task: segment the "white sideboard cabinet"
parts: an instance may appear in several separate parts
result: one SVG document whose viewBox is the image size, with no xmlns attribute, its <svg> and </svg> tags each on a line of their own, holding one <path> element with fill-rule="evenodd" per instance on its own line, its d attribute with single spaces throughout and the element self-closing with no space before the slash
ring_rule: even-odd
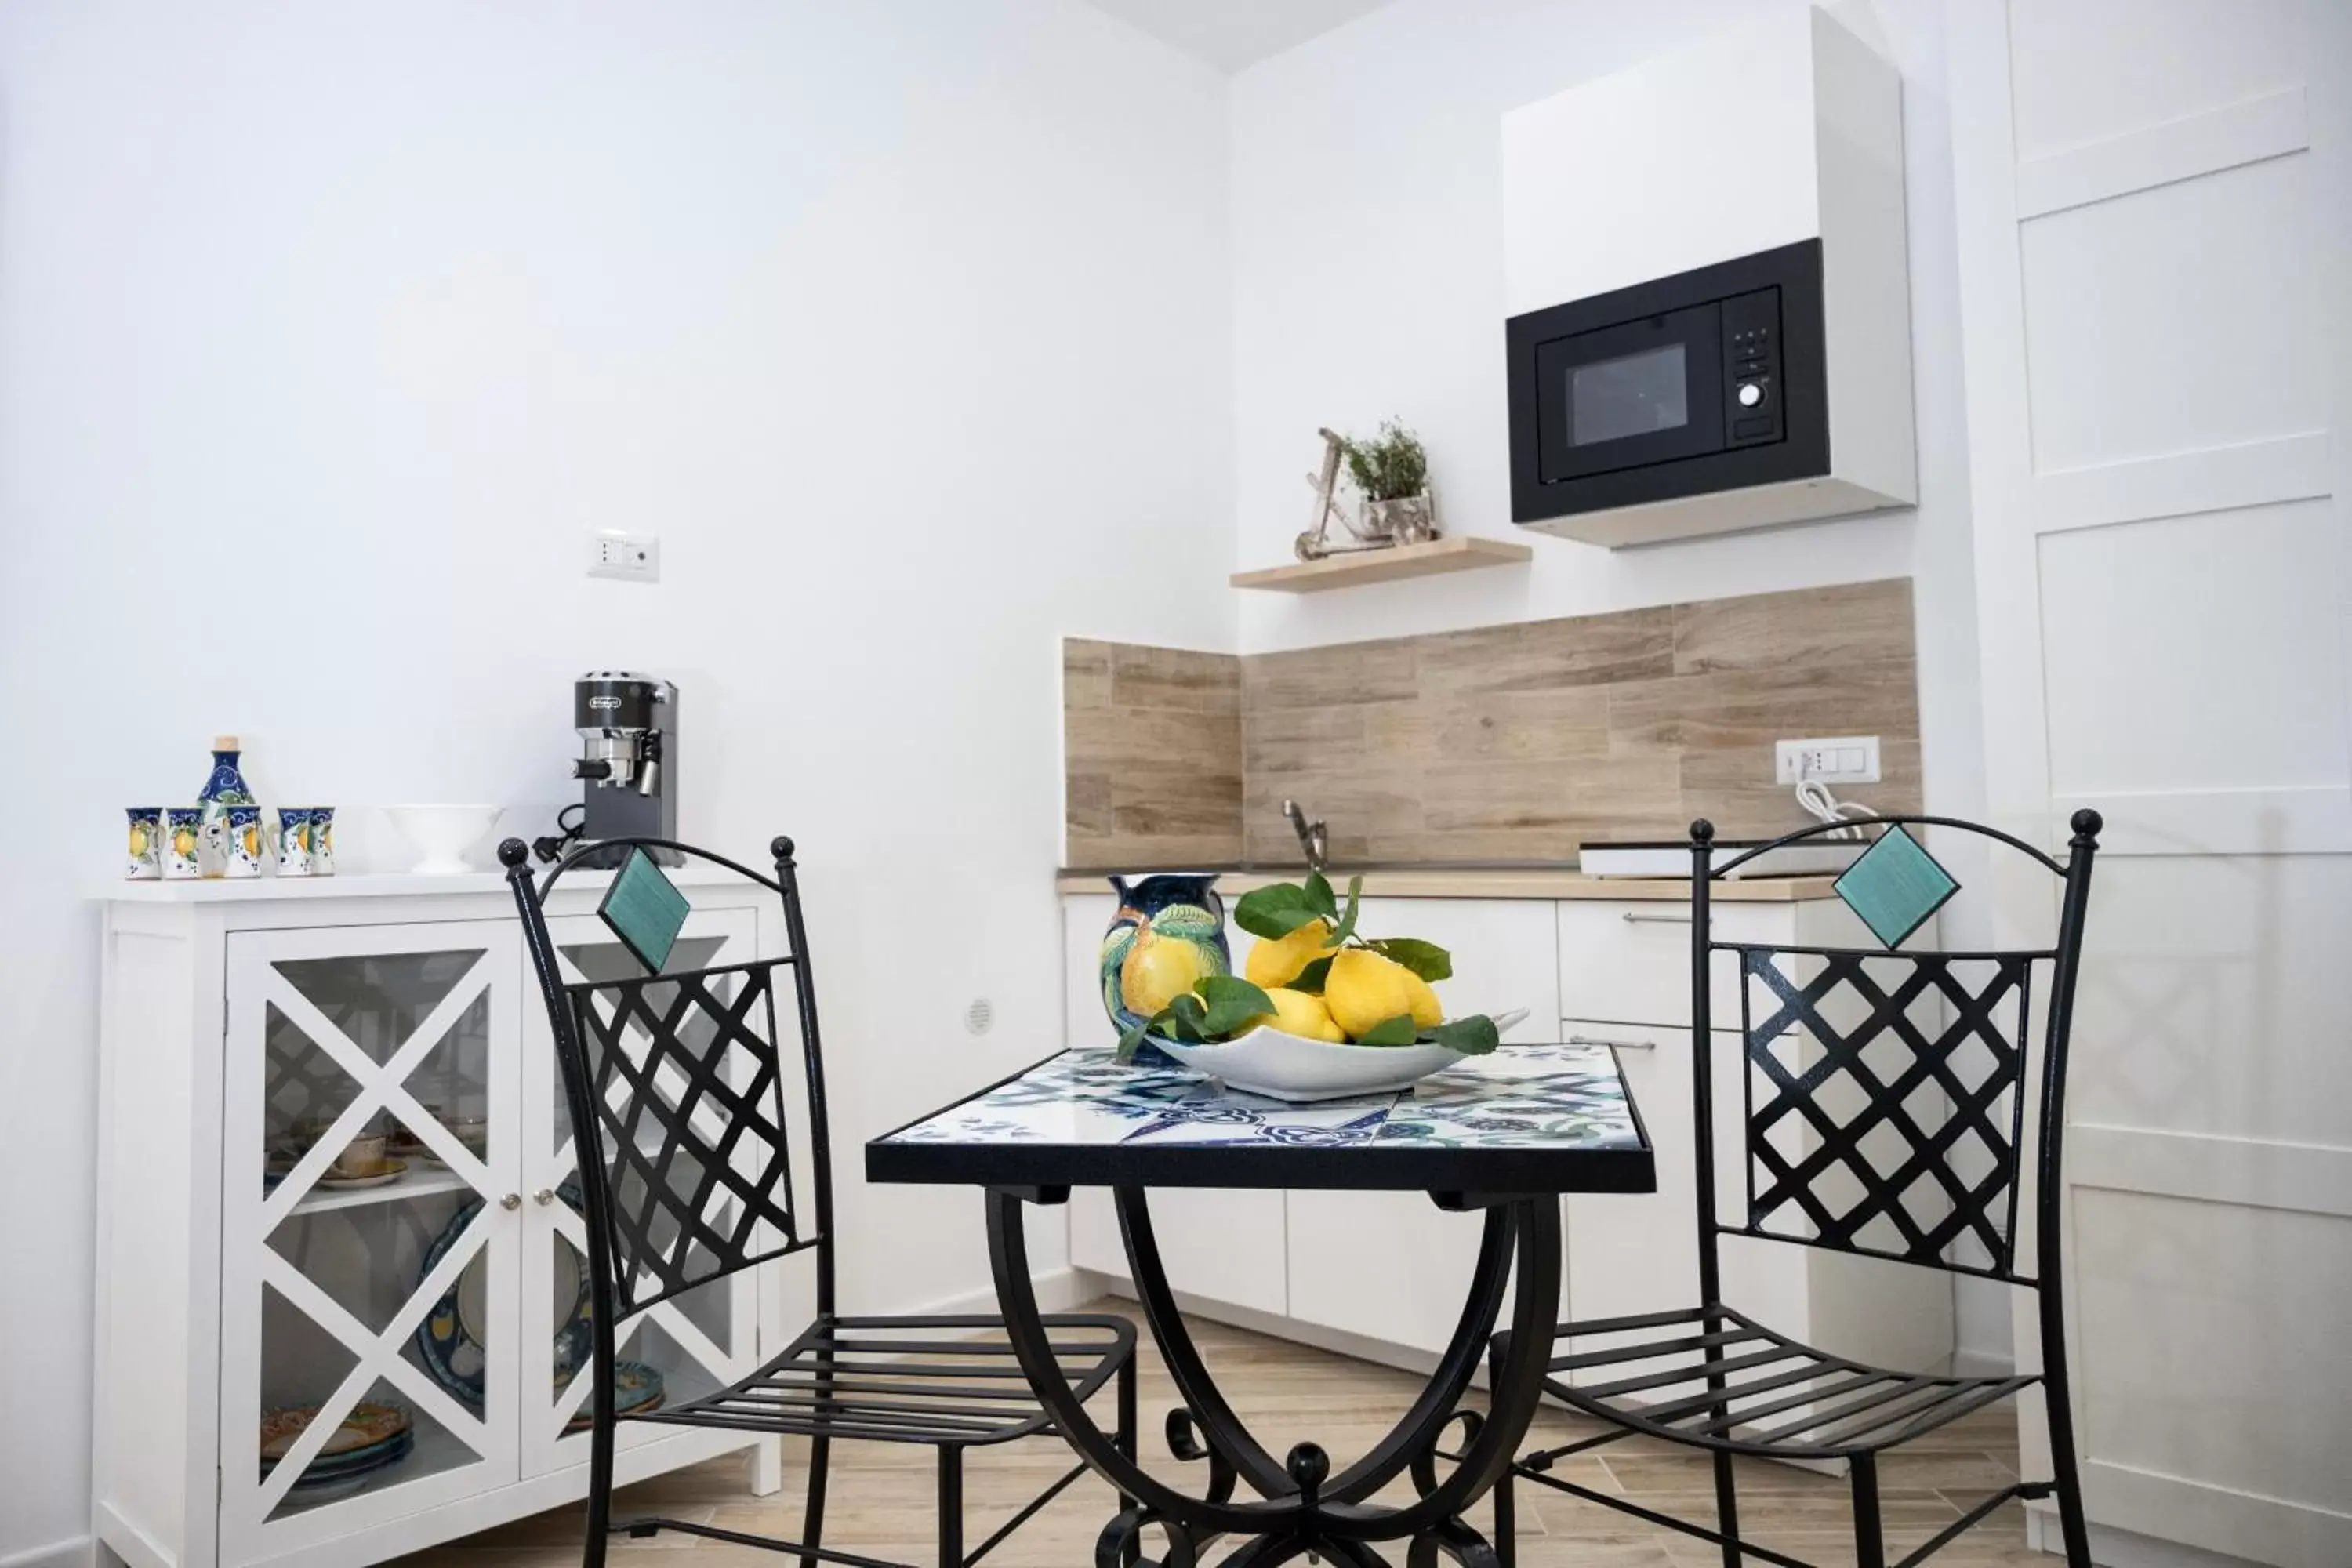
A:
<svg viewBox="0 0 2352 1568">
<path fill-rule="evenodd" d="M 1530 1010 L 1506 1041 L 1586 1039 L 1613 1045 L 1658 1155 L 1658 1192 L 1646 1195 L 1574 1195 L 1564 1200 L 1563 1316 L 1590 1319 L 1685 1307 L 1697 1302 L 1687 889 L 1626 889 L 1561 877 L 1552 897 L 1366 897 L 1365 929 L 1423 936 L 1454 951 L 1458 974 L 1439 988 L 1453 1012 Z M 1154 1193 L 1154 1223 L 1173 1285 L 1187 1306 L 1251 1326 L 1408 1365 L 1426 1363 L 1448 1341 L 1480 1240 L 1477 1218 L 1440 1212 L 1421 1194 L 1239 1191 Z M 1733 1236 L 1722 1241 L 1726 1297 L 1773 1326 L 1860 1360 L 1910 1369 L 1942 1368 L 1954 1345 L 1950 1279 L 1935 1270 Z M 1782 945 L 1876 946 L 1856 919 L 1819 883 L 1797 897 L 1729 896 L 1713 908 L 1717 938 Z M 1110 893 L 1065 891 L 1066 1041 L 1104 1046 L 1113 1039 L 1096 978 L 1100 939 L 1117 907 Z M 1717 981 L 1712 1048 L 1719 1149 L 1736 1148 L 1743 1101 L 1736 983 L 1727 957 Z M 1121 1287 L 1129 1275 L 1108 1193 L 1085 1188 L 1070 1202 L 1071 1262 Z M 1718 1166 L 1718 1212 L 1729 1222 L 1745 1214 L 1744 1179 L 1728 1154 Z M 1402 1254 L 1422 1263 L 1403 1278 L 1384 1261 Z M 1253 938 L 1231 930 L 1238 967 Z M 1914 943 L 1933 946 L 1932 921 Z"/>
<path fill-rule="evenodd" d="M 546 1018 L 503 879 L 484 875 L 126 885 L 104 903 L 93 1486 L 96 1536 L 115 1558 L 147 1568 L 373 1563 L 584 1495 L 584 1250 L 572 1142 Z M 784 1270 L 747 1270 L 620 1325 L 625 1388 L 688 1398 L 751 1371 L 766 1337 L 807 1310 Z M 782 949 L 781 913 L 740 879 L 707 887 L 680 873 L 696 901 L 680 949 L 698 964 L 730 963 Z M 604 879 L 583 876 L 554 896 L 550 930 L 574 980 L 637 973 L 593 911 Z M 264 1441 L 305 1409 L 321 1428 L 381 1406 L 398 1457 L 355 1472 L 317 1436 L 274 1458 Z M 620 1478 L 637 1479 L 748 1446 L 742 1435 L 639 1426 L 621 1429 Z M 400 1169 L 355 1181 L 334 1163 L 356 1141 L 383 1138 Z M 754 1440 L 754 1487 L 774 1490 L 780 1460 L 772 1439 Z"/>
</svg>

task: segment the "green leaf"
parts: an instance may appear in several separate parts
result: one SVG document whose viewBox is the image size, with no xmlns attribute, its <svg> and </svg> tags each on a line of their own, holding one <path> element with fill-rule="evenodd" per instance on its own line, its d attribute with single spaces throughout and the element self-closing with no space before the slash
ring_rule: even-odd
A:
<svg viewBox="0 0 2352 1568">
<path fill-rule="evenodd" d="M 1425 982 L 1434 982 L 1450 978 L 1453 973 L 1450 953 L 1444 949 L 1420 939 L 1394 938 L 1369 942 L 1369 946 L 1411 971 Z"/>
<path fill-rule="evenodd" d="M 1311 994 L 1322 994 L 1332 961 L 1332 955 L 1326 954 L 1312 961 L 1302 969 L 1299 973 L 1288 982 L 1286 988 Z"/>
<path fill-rule="evenodd" d="M 1402 1047 L 1415 1044 L 1418 1037 L 1416 1027 L 1410 1015 L 1400 1015 L 1381 1021 L 1356 1038 L 1354 1044 L 1369 1047 Z"/>
<path fill-rule="evenodd" d="M 1310 871 L 1302 889 L 1308 906 L 1325 918 L 1336 920 L 1339 912 L 1333 890 L 1327 878 L 1319 871 Z"/>
<path fill-rule="evenodd" d="M 1206 1038 L 1205 1024 L 1207 1010 L 1200 997 L 1188 993 L 1178 994 L 1152 1021 L 1153 1026 L 1174 1037 L 1192 1043 L 1202 1043 Z"/>
<path fill-rule="evenodd" d="M 1360 911 L 1360 899 L 1362 878 L 1360 874 L 1350 878 L 1346 906 L 1333 934 L 1331 942 L 1335 945 L 1354 934 Z"/>
<path fill-rule="evenodd" d="M 1121 1034 L 1115 1054 L 1115 1059 L 1124 1065 L 1131 1065 L 1140 1044 L 1151 1026 L 1151 1020 L 1146 1020 L 1129 1027 Z"/>
<path fill-rule="evenodd" d="M 1492 1019 L 1485 1015 L 1474 1015 L 1460 1019 L 1449 1020 L 1421 1033 L 1420 1038 L 1473 1056 L 1489 1054 L 1499 1047 L 1499 1033 Z"/>
<path fill-rule="evenodd" d="M 1296 884 L 1278 883 L 1255 889 L 1242 897 L 1234 907 L 1234 922 L 1250 933 L 1267 939 L 1279 939 L 1298 927 L 1323 916 L 1313 905 L 1306 889 Z"/>
<path fill-rule="evenodd" d="M 1202 1026 L 1203 1035 L 1213 1037 L 1227 1037 L 1251 1017 L 1274 1012 L 1274 1005 L 1265 991 L 1246 980 L 1229 975 L 1211 975 L 1199 982 L 1195 988 L 1208 1002 Z"/>
</svg>

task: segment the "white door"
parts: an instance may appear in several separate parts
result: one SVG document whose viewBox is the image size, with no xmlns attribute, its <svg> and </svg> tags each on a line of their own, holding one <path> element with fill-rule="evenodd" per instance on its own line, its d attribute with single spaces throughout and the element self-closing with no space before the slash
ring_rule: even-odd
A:
<svg viewBox="0 0 2352 1568">
<path fill-rule="evenodd" d="M 522 1026 L 522 1187 L 526 1194 L 521 1295 L 530 1326 L 521 1359 L 522 1471 L 534 1476 L 585 1462 L 588 1449 L 589 1342 L 586 1310 L 585 1225 L 577 1205 L 577 1155 L 544 1007 L 534 994 Z M 706 1394 L 752 1371 L 758 1360 L 757 1270 L 745 1270 L 656 1305 L 620 1324 L 615 1343 L 622 1405 L 648 1400 L 672 1403 Z M 756 911 L 742 909 L 697 910 L 688 916 L 667 973 L 742 963 L 758 957 Z M 565 983 L 631 978 L 644 972 L 599 918 L 551 918 L 549 926 Z M 789 968 L 774 972 L 776 1014 L 785 1052 L 796 1050 Z M 677 1436 L 678 1429 L 625 1422 L 617 1430 L 622 1451 Z M 787 1083 L 799 1082 L 788 1061 Z"/>
<path fill-rule="evenodd" d="M 518 1478 L 516 1309 L 520 1261 L 519 1076 L 521 958 L 511 921 L 234 933 L 228 940 L 228 1035 L 224 1084 L 221 1560 L 235 1563 L 277 1556 L 511 1483 Z"/>
<path fill-rule="evenodd" d="M 2336 0 L 2038 0 L 1990 7 L 1948 34 L 1989 795 L 2000 825 L 2042 845 L 2063 844 L 2069 813 L 2088 805 L 2106 816 L 2075 1023 L 2065 1177 L 2069 1347 L 2086 1502 L 2100 1562 L 2156 1561 L 2142 1535 L 2268 1563 L 2340 1566 L 2352 1539 L 2352 1389 L 2339 1332 L 2352 1268 L 2352 10 Z M 2045 938 L 2053 924 L 2051 879 L 2023 871 L 2002 886 L 2003 944 Z M 2042 1474 L 2037 1409 L 2024 1422 L 2027 1473 Z M 2030 1311 L 2018 1321 L 2021 1363 L 2040 1353 Z"/>
</svg>

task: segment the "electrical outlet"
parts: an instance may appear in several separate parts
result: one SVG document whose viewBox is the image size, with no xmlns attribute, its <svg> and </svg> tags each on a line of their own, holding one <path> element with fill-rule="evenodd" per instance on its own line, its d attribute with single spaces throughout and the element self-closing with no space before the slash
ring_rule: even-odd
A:
<svg viewBox="0 0 2352 1568">
<path fill-rule="evenodd" d="M 646 583 L 658 582 L 660 574 L 660 540 L 656 536 L 630 534 L 615 531 L 604 531 L 589 535 L 588 576 Z"/>
<path fill-rule="evenodd" d="M 1776 742 L 1776 782 L 1791 786 L 1806 777 L 1826 784 L 1857 784 L 1881 781 L 1879 738 L 1874 736 L 1783 740 Z"/>
</svg>

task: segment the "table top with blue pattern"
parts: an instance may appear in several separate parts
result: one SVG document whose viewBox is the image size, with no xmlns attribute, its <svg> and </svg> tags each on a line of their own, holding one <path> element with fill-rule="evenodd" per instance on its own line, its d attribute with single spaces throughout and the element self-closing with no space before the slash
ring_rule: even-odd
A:
<svg viewBox="0 0 2352 1568">
<path fill-rule="evenodd" d="M 1652 1153 L 1628 1089 L 1608 1047 L 1583 1045 L 1507 1045 L 1485 1057 L 1467 1058 L 1403 1090 L 1303 1104 L 1243 1094 L 1168 1063 L 1120 1065 L 1108 1049 L 1070 1049 L 867 1144 L 869 1180 L 1034 1187 L 1075 1185 L 1273 1186 L 1493 1194 L 1655 1190 Z"/>
</svg>

